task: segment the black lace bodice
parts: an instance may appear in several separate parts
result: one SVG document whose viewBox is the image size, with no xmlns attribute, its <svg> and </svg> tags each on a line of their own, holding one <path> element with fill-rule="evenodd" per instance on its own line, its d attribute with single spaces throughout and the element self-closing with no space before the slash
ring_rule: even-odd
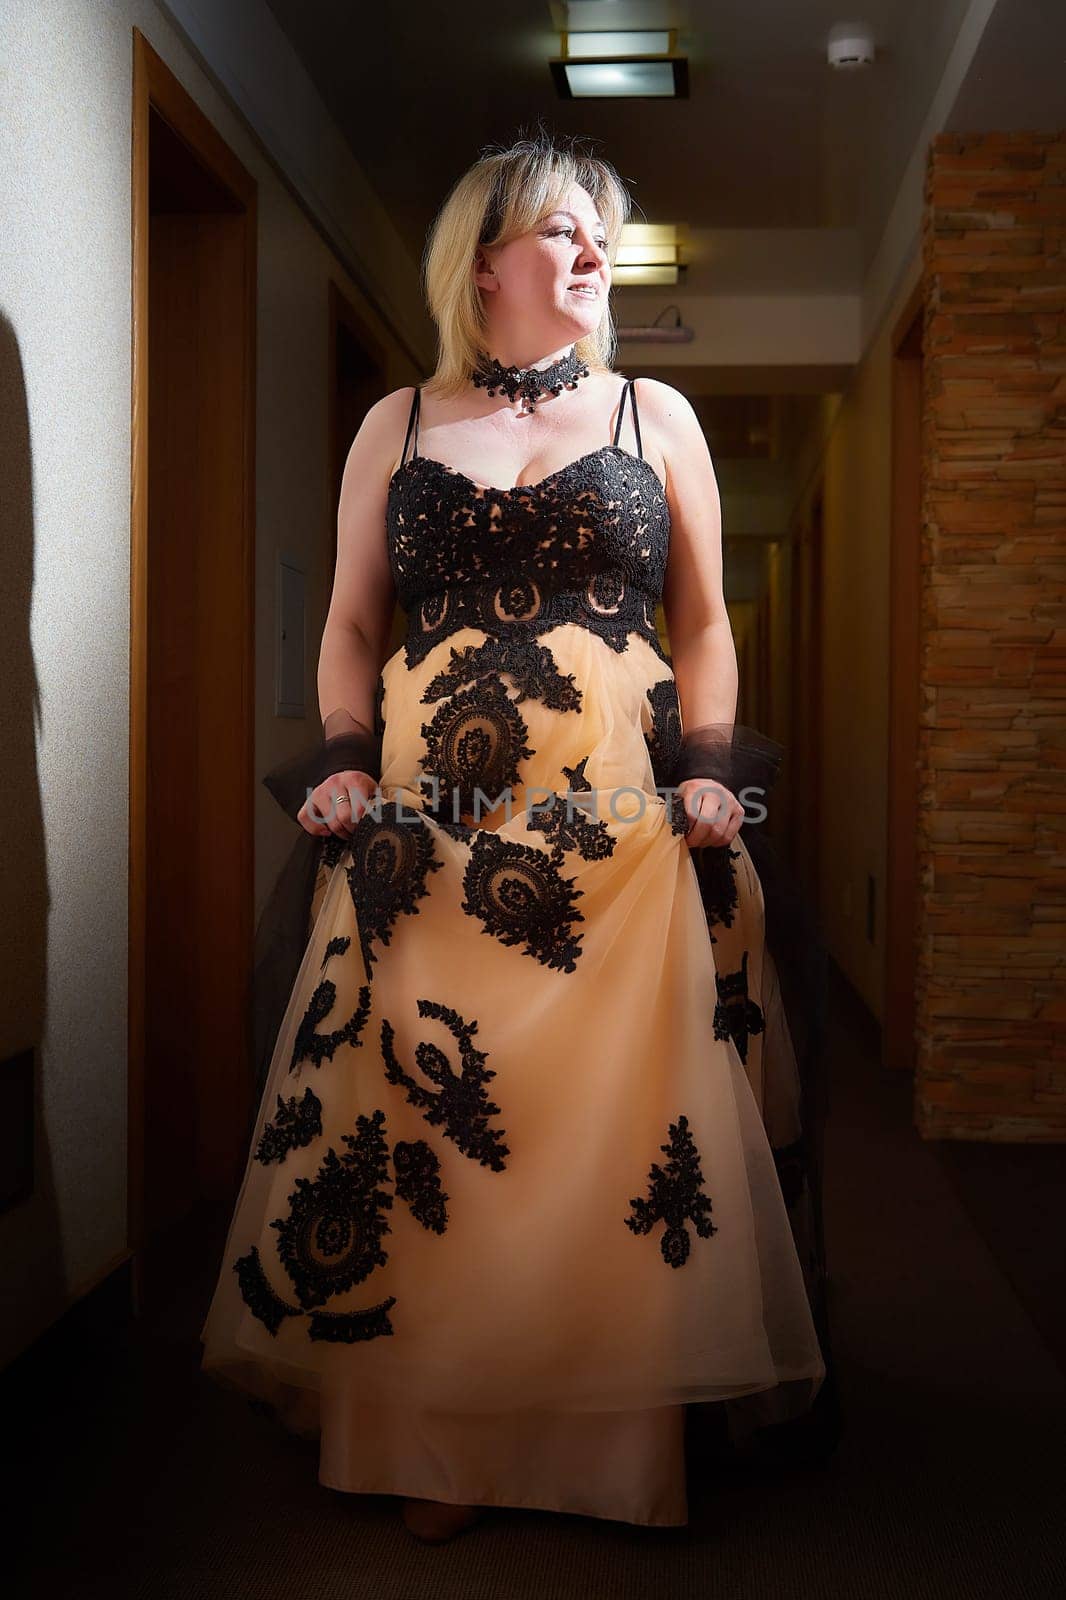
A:
<svg viewBox="0 0 1066 1600">
<path fill-rule="evenodd" d="M 567 621 L 580 622 L 623 651 L 629 631 L 638 631 L 662 655 L 655 627 L 655 609 L 664 587 L 671 521 L 663 485 L 649 462 L 614 443 L 585 454 L 537 483 L 506 489 L 482 485 L 433 458 L 415 454 L 401 464 L 390 483 L 387 513 L 389 559 L 399 601 L 408 616 L 407 660 L 411 666 L 457 627 L 472 626 L 501 637 L 516 631 L 536 636 Z"/>
</svg>

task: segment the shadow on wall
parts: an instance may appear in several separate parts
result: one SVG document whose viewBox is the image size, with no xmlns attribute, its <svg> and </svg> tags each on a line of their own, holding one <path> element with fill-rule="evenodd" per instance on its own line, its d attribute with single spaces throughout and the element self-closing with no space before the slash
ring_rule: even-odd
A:
<svg viewBox="0 0 1066 1600">
<path fill-rule="evenodd" d="M 5 1261 L 0 1298 L 0 1365 L 6 1364 L 65 1309 L 68 1293 L 41 1092 L 41 1046 L 46 1026 L 47 947 L 49 894 L 36 735 L 42 714 L 30 629 L 35 557 L 32 464 L 26 385 L 16 332 L 7 317 L 0 313 L 0 672 L 4 688 L 0 772 L 0 830 L 5 867 L 0 875 L 0 978 L 5 1001 L 0 1016 L 0 1255 Z M 66 776 L 70 815 L 77 804 L 77 770 L 69 765 Z M 26 1158 L 33 1140 L 32 1165 Z"/>
</svg>

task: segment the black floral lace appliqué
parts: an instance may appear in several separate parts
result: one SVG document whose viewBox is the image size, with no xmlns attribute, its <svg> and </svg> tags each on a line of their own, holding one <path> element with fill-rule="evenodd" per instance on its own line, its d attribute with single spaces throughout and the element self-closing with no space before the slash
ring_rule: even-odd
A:
<svg viewBox="0 0 1066 1600">
<path fill-rule="evenodd" d="M 308 1334 L 310 1340 L 349 1344 L 361 1342 L 395 1332 L 386 1314 L 397 1303 L 394 1295 L 377 1306 L 345 1312 L 311 1312 Z"/>
<path fill-rule="evenodd" d="M 538 801 L 531 805 L 527 829 L 543 833 L 553 846 L 552 857 L 558 864 L 564 851 L 575 851 L 586 861 L 606 859 L 613 854 L 616 842 L 604 819 L 593 818 L 574 800 L 572 791 L 570 795 L 555 793 L 542 802 Z"/>
<path fill-rule="evenodd" d="M 650 726 L 645 728 L 645 740 L 649 751 L 655 784 L 664 788 L 669 784 L 681 746 L 682 732 L 679 697 L 674 677 L 660 679 L 645 692 L 651 715 Z"/>
<path fill-rule="evenodd" d="M 234 1269 L 237 1273 L 242 1297 L 257 1318 L 275 1335 L 286 1317 L 302 1315 L 301 1308 L 290 1305 L 277 1294 L 267 1279 L 257 1247 L 253 1246 L 249 1252 L 234 1262 Z"/>
<path fill-rule="evenodd" d="M 342 1136 L 349 1149 L 340 1159 L 332 1148 L 328 1150 L 314 1180 L 296 1177 L 288 1215 L 269 1224 L 280 1234 L 276 1253 L 294 1283 L 299 1301 L 306 1311 L 322 1305 L 329 1297 L 350 1289 L 388 1260 L 380 1240 L 391 1228 L 384 1213 L 392 1207 L 394 1195 L 379 1186 L 387 1179 L 387 1145 L 382 1131 L 386 1114 L 378 1109 L 371 1117 L 357 1116 L 357 1133 Z"/>
<path fill-rule="evenodd" d="M 389 945 L 393 926 L 400 915 L 418 913 L 417 901 L 428 893 L 427 880 L 430 872 L 440 870 L 445 863 L 435 858 L 432 832 L 417 814 L 398 801 L 380 804 L 380 816 L 367 809 L 354 827 L 350 842 L 353 860 L 347 870 L 347 881 L 355 909 L 366 976 L 370 980 L 372 963 L 377 959 L 373 942 Z"/>
<path fill-rule="evenodd" d="M 711 1202 L 708 1194 L 699 1192 L 704 1182 L 698 1150 L 689 1128 L 687 1116 L 681 1115 L 677 1122 L 669 1124 L 670 1142 L 660 1147 L 668 1157 L 665 1166 L 653 1161 L 649 1174 L 649 1198 L 632 1198 L 630 1202 L 634 1215 L 624 1218 L 626 1225 L 637 1235 L 647 1235 L 660 1220 L 666 1224 L 661 1241 L 661 1251 L 664 1261 L 673 1268 L 680 1268 L 689 1257 L 691 1242 L 685 1220 L 691 1221 L 700 1237 L 707 1238 L 719 1230 L 710 1220 Z"/>
<path fill-rule="evenodd" d="M 390 1022 L 382 1020 L 381 1045 L 388 1080 L 407 1089 L 407 1101 L 419 1109 L 431 1126 L 442 1126 L 445 1134 L 464 1154 L 495 1171 L 502 1171 L 510 1148 L 503 1142 L 504 1130 L 489 1128 L 488 1118 L 500 1114 L 500 1107 L 486 1096 L 485 1084 L 497 1074 L 484 1065 L 488 1055 L 472 1043 L 479 1024 L 467 1021 L 451 1007 L 425 999 L 418 999 L 419 1016 L 442 1020 L 457 1042 L 462 1067 L 457 1075 L 444 1052 L 431 1041 L 422 1040 L 415 1049 L 416 1064 L 423 1077 L 437 1086 L 436 1091 L 428 1089 L 403 1069 L 394 1051 L 395 1030 Z"/>
<path fill-rule="evenodd" d="M 628 583 L 619 574 L 598 574 L 580 589 L 544 587 L 527 579 L 512 578 L 504 584 L 489 584 L 466 579 L 447 592 L 430 595 L 414 603 L 408 615 L 408 630 L 404 647 L 407 665 L 413 668 L 428 656 L 435 646 L 462 628 L 478 629 L 493 637 L 512 637 L 536 639 L 565 624 L 576 624 L 597 635 L 617 654 L 627 650 L 631 633 L 642 636 L 660 658 L 666 662 L 655 624 L 655 602 L 643 589 Z"/>
<path fill-rule="evenodd" d="M 341 1313 L 314 1311 L 309 1318 L 308 1335 L 309 1339 L 333 1342 L 355 1343 L 395 1333 L 387 1314 L 397 1301 L 391 1296 L 377 1306 Z M 249 1308 L 274 1336 L 286 1318 L 306 1316 L 300 1307 L 291 1304 L 278 1295 L 267 1278 L 257 1247 L 253 1246 L 249 1252 L 234 1262 L 242 1297 Z"/>
<path fill-rule="evenodd" d="M 278 1094 L 275 1121 L 264 1125 L 254 1158 L 265 1165 L 283 1161 L 290 1151 L 306 1147 L 322 1134 L 321 1103 L 309 1086 L 300 1100 L 294 1095 L 286 1101 Z"/>
<path fill-rule="evenodd" d="M 584 756 L 576 767 L 563 766 L 561 770 L 567 778 L 570 789 L 576 791 L 591 791 L 593 786 L 587 777 L 585 770 L 590 756 Z"/>
<path fill-rule="evenodd" d="M 315 988 L 297 1030 L 289 1071 L 294 1072 L 302 1060 L 311 1060 L 318 1069 L 324 1059 L 332 1059 L 336 1050 L 345 1043 L 358 1048 L 362 1042 L 360 1035 L 369 1014 L 371 1002 L 370 988 L 366 984 L 360 987 L 358 1008 L 341 1027 L 329 1033 L 318 1033 L 318 1027 L 331 1013 L 336 1001 L 336 986 L 331 979 L 323 979 Z"/>
<path fill-rule="evenodd" d="M 483 932 L 508 946 L 522 945 L 523 952 L 551 968 L 573 973 L 581 950 L 581 934 L 573 934 L 573 924 L 585 919 L 574 903 L 583 892 L 573 888 L 573 880 L 562 877 L 557 856 L 501 837 L 491 830 L 477 831 L 463 881 L 465 896 L 460 909 L 483 922 Z"/>
<path fill-rule="evenodd" d="M 761 1009 L 748 993 L 748 952 L 744 951 L 740 969 L 732 973 L 716 974 L 717 1000 L 714 1013 L 714 1034 L 717 1039 L 732 1038 L 742 1062 L 746 1063 L 750 1037 L 764 1032 L 765 1018 Z"/>
<path fill-rule="evenodd" d="M 420 729 L 428 750 L 423 762 L 424 773 L 435 776 L 445 797 L 455 796 L 455 808 L 463 814 L 475 811 L 475 790 L 487 797 L 479 803 L 486 808 L 506 789 L 516 787 L 520 781 L 518 763 L 536 754 L 526 743 L 527 727 L 500 679 L 484 679 L 454 693 Z"/>
<path fill-rule="evenodd" d="M 421 697 L 424 703 L 432 703 L 479 679 L 507 674 L 516 690 L 515 700 L 534 699 L 559 712 L 579 711 L 582 703 L 582 694 L 573 673 L 562 675 L 550 649 L 531 638 L 490 638 L 477 645 L 468 644 L 461 649 L 451 648 L 448 668 L 434 675 Z"/>
<path fill-rule="evenodd" d="M 698 881 L 712 943 L 718 943 L 713 930 L 717 924 L 731 929 L 739 902 L 738 886 L 733 862 L 740 858 L 740 851 L 727 846 L 709 847 L 696 853 L 696 865 Z"/>
<path fill-rule="evenodd" d="M 350 846 L 348 838 L 331 834 L 323 837 L 320 842 L 320 867 L 330 874 L 337 865 Z"/>
<path fill-rule="evenodd" d="M 382 1213 L 393 1206 L 393 1197 L 379 1185 L 387 1181 L 388 1148 L 384 1133 L 385 1113 L 379 1109 L 370 1117 L 357 1117 L 358 1134 L 343 1136 L 350 1150 L 338 1161 L 335 1151 L 329 1150 L 315 1180 L 297 1178 L 288 1217 L 270 1223 L 279 1232 L 278 1257 L 295 1284 L 300 1304 L 289 1303 L 269 1282 L 257 1245 L 233 1262 L 244 1302 L 273 1336 L 289 1317 L 306 1320 L 308 1339 L 350 1344 L 395 1333 L 388 1314 L 397 1302 L 394 1295 L 373 1306 L 342 1311 L 321 1310 L 326 1298 L 351 1288 L 387 1260 L 380 1238 L 392 1229 Z M 441 1187 L 439 1159 L 425 1140 L 396 1142 L 392 1155 L 396 1196 L 408 1205 L 414 1218 L 426 1229 L 443 1235 L 448 1225 L 447 1196 Z M 508 1153 L 505 1145 L 499 1147 L 499 1158 Z M 486 1112 L 499 1109 L 486 1101 Z M 309 1089 L 306 1098 L 319 1105 Z M 298 1112 L 295 1099 L 288 1106 Z"/>
<path fill-rule="evenodd" d="M 582 457 L 537 484 L 504 490 L 482 486 L 432 458 L 415 455 L 396 472 L 390 485 L 387 512 L 389 558 L 399 601 L 408 617 L 406 664 L 414 667 L 439 642 L 460 627 L 473 627 L 499 639 L 535 637 L 570 622 L 596 633 L 615 651 L 626 651 L 630 633 L 640 634 L 665 661 L 655 625 L 655 607 L 663 592 L 671 523 L 663 486 L 649 463 L 616 446 L 605 446 Z"/>
<path fill-rule="evenodd" d="M 448 1217 L 446 1204 L 448 1196 L 442 1189 L 440 1179 L 440 1163 L 435 1153 L 425 1140 L 396 1142 L 393 1152 L 396 1195 L 408 1204 L 413 1216 L 426 1228 L 439 1234 L 446 1232 Z"/>
</svg>

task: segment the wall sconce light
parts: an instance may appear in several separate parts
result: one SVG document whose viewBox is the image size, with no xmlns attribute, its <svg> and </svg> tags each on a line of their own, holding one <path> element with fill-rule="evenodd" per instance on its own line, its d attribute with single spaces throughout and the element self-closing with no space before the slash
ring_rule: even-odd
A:
<svg viewBox="0 0 1066 1600">
<path fill-rule="evenodd" d="M 688 98 L 688 60 L 677 52 L 677 29 L 652 30 L 561 32 L 561 55 L 549 63 L 560 98 Z"/>
<path fill-rule="evenodd" d="M 681 266 L 682 227 L 677 224 L 642 224 L 626 223 L 623 227 L 612 271 L 614 285 L 669 285 L 678 283 Z"/>
</svg>

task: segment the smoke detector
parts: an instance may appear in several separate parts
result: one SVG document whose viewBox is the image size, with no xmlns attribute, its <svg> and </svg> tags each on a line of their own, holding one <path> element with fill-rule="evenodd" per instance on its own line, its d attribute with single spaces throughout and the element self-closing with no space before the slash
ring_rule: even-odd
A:
<svg viewBox="0 0 1066 1600">
<path fill-rule="evenodd" d="M 875 61 L 875 44 L 872 30 L 868 24 L 856 22 L 842 22 L 834 25 L 830 30 L 827 42 L 827 57 L 829 65 L 838 69 L 854 69 L 871 64 Z"/>
</svg>

